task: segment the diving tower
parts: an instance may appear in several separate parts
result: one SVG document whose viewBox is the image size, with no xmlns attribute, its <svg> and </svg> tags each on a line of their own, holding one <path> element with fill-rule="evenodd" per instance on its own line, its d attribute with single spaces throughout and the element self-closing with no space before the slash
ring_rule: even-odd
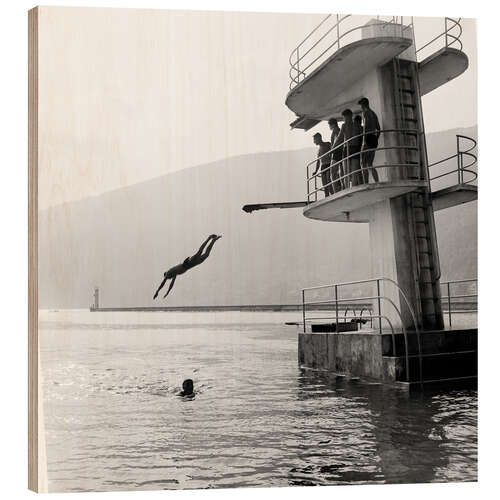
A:
<svg viewBox="0 0 500 500">
<path fill-rule="evenodd" d="M 357 16 L 328 15 L 292 51 L 290 57 L 290 87 L 284 103 L 296 116 L 290 127 L 307 131 L 322 121 L 332 118 L 342 119 L 341 112 L 349 107 L 355 115 L 361 112 L 358 101 L 365 96 L 379 119 L 381 131 L 372 168 L 379 174 L 374 182 L 360 176 L 352 162 L 360 156 L 358 150 L 350 153 L 349 147 L 358 136 L 347 138 L 339 147 L 342 159 L 331 163 L 331 171 L 339 172 L 339 177 L 324 185 L 321 170 L 314 169 L 319 158 L 313 158 L 305 167 L 306 192 L 304 201 L 244 206 L 246 212 L 267 208 L 302 208 L 305 217 L 326 222 L 369 223 L 371 277 L 361 281 L 344 283 L 310 284 L 302 290 L 303 319 L 299 336 L 299 361 L 302 366 L 393 382 L 466 377 L 477 375 L 477 365 L 469 361 L 465 371 L 460 371 L 461 362 L 476 358 L 474 331 L 465 331 L 452 339 L 449 324 L 446 335 L 443 307 L 451 308 L 451 292 L 447 283 L 447 296 L 443 294 L 434 212 L 477 199 L 475 139 L 457 135 L 457 150 L 448 157 L 429 165 L 421 97 L 462 74 L 468 68 L 468 58 L 462 48 L 460 19 L 444 18 L 444 31 L 421 47 L 416 49 L 413 19 L 395 16 L 388 19 L 375 18 L 357 26 Z M 349 310 L 342 306 L 355 295 L 360 302 L 358 310 Z M 467 290 L 459 298 L 477 296 Z M 354 326 L 346 328 L 344 322 L 353 322 Z M 445 365 L 455 368 L 447 374 Z M 459 351 L 447 352 L 454 345 Z"/>
<path fill-rule="evenodd" d="M 439 36 L 417 50 L 414 41 L 414 20 L 396 16 L 387 20 L 373 19 L 362 25 L 341 29 L 351 16 L 327 16 L 320 26 L 325 34 L 315 33 L 315 40 L 308 36 L 295 48 L 290 57 L 290 88 L 285 103 L 298 116 L 292 127 L 305 129 L 316 122 L 338 116 L 346 106 L 359 113 L 358 101 L 363 97 L 369 98 L 371 109 L 376 110 L 381 126 L 374 167 L 380 180 L 376 183 L 360 182 L 345 164 L 359 153 L 345 156 L 353 137 L 340 146 L 344 157 L 331 167 L 345 166 L 335 192 L 323 198 L 326 187 L 322 185 L 321 172 L 311 173 L 316 163 L 316 157 L 306 166 L 307 182 L 307 204 L 303 210 L 305 216 L 312 219 L 334 222 L 364 222 L 370 225 L 370 250 L 373 275 L 387 277 L 397 283 L 404 292 L 414 313 L 414 319 L 405 314 L 388 318 L 396 325 L 404 322 L 407 329 L 439 330 L 443 328 L 440 287 L 440 267 L 434 219 L 433 196 L 427 155 L 421 96 L 461 74 L 469 64 L 460 42 L 461 26 L 459 21 L 445 20 L 444 45 L 419 62 L 417 54 L 439 40 Z M 463 187 L 459 183 L 435 196 L 443 208 L 475 197 L 472 186 Z M 332 44 L 318 56 L 313 56 L 318 43 L 330 37 L 334 33 Z M 389 297 L 400 311 L 405 309 L 399 291 L 393 290 Z M 342 43 L 358 32 L 361 39 Z M 451 30 L 457 26 L 460 30 L 456 36 Z M 420 89 L 422 80 L 426 89 Z"/>
</svg>

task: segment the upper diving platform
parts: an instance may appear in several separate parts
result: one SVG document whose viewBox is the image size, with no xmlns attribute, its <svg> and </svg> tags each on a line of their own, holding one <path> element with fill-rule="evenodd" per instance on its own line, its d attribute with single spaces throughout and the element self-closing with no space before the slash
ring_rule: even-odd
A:
<svg viewBox="0 0 500 500">
<path fill-rule="evenodd" d="M 354 102 L 366 93 L 359 85 L 367 73 L 386 63 L 410 48 L 413 43 L 413 34 L 410 25 L 406 25 L 394 17 L 387 21 L 379 19 L 373 19 L 359 26 L 359 20 L 351 15 L 337 16 L 329 15 L 293 50 L 289 58 L 290 66 L 289 75 L 291 80 L 289 93 L 286 98 L 286 104 L 299 118 L 296 128 L 310 128 L 321 120 L 329 118 Z"/>
<path fill-rule="evenodd" d="M 348 102 L 353 99 L 346 98 L 344 94 L 349 92 L 367 72 L 380 66 L 410 47 L 412 43 L 411 38 L 395 37 L 377 37 L 360 40 L 339 49 L 287 94 L 286 105 L 299 116 L 310 117 L 320 120 L 326 119 L 345 107 Z M 355 96 L 362 95 L 359 91 Z"/>
<path fill-rule="evenodd" d="M 291 124 L 292 128 L 308 130 L 323 120 L 333 117 L 339 117 L 340 111 L 345 108 L 356 109 L 359 98 L 366 95 L 367 75 L 396 57 L 416 61 L 420 84 L 420 94 L 424 95 L 462 74 L 468 67 L 468 56 L 462 51 L 460 19 L 445 18 L 445 30 L 417 50 L 414 43 L 413 19 L 394 16 L 388 20 L 372 19 L 359 26 L 359 16 L 339 16 L 327 15 L 292 52 L 289 59 L 290 90 L 287 95 L 285 103 L 298 117 Z"/>
</svg>

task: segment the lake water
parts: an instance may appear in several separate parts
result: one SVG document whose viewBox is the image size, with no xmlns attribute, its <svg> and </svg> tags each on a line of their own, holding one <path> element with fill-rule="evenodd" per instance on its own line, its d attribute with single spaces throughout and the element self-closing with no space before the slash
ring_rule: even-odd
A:
<svg viewBox="0 0 500 500">
<path fill-rule="evenodd" d="M 301 313 L 93 313 L 82 311 L 40 311 L 40 352 L 48 482 L 48 491 L 129 490 L 271 486 L 464 481 L 477 481 L 477 392 L 473 390 L 443 390 L 413 395 L 379 385 L 352 381 L 300 369 L 297 364 L 297 327 L 282 324 L 286 321 L 298 321 Z M 175 395 L 184 378 L 193 378 L 198 392 L 194 400 L 184 400 Z"/>
</svg>

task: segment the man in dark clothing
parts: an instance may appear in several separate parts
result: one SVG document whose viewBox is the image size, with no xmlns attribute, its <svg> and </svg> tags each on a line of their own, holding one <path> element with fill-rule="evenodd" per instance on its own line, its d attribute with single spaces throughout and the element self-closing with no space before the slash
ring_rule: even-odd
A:
<svg viewBox="0 0 500 500">
<path fill-rule="evenodd" d="M 320 133 L 316 133 L 313 137 L 313 142 L 319 147 L 317 157 L 318 155 L 318 159 L 316 163 L 316 168 L 313 175 L 316 175 L 319 169 L 320 169 L 323 188 L 326 197 L 333 193 L 333 189 L 330 172 L 331 153 L 330 155 L 331 144 L 328 142 L 324 142 Z"/>
<path fill-rule="evenodd" d="M 369 183 L 369 172 L 371 172 L 375 183 L 380 181 L 376 168 L 372 168 L 373 163 L 380 133 L 380 126 L 378 118 L 376 114 L 369 106 L 369 101 L 365 96 L 357 102 L 361 105 L 362 113 L 363 139 L 362 148 L 362 161 L 363 177 L 365 182 Z"/>
<path fill-rule="evenodd" d="M 223 236 L 212 234 L 203 242 L 197 253 L 187 258 L 181 263 L 171 268 L 164 273 L 164 277 L 162 281 L 154 295 L 153 299 L 157 299 L 156 298 L 168 279 L 171 279 L 169 287 L 164 297 L 165 298 L 171 291 L 178 275 L 183 274 L 190 269 L 204 262 L 209 256 L 216 241 Z"/>
<path fill-rule="evenodd" d="M 332 151 L 331 158 L 331 165 L 330 169 L 331 173 L 331 177 L 333 181 L 333 189 L 334 193 L 338 192 L 342 189 L 343 185 L 345 179 L 342 178 L 344 174 L 342 162 L 342 147 L 338 147 L 336 150 Z M 332 132 L 330 141 L 333 146 L 336 138 L 340 132 L 337 120 L 334 118 L 330 118 L 328 122 L 330 129 Z"/>
<path fill-rule="evenodd" d="M 353 114 L 350 109 L 346 109 L 342 113 L 344 120 L 343 124 L 333 146 L 334 150 L 339 145 L 344 144 L 343 150 L 344 166 L 344 171 L 350 175 L 347 179 L 346 187 L 349 187 L 349 180 L 353 187 L 363 183 L 360 164 L 360 155 L 362 140 L 362 132 L 360 126 L 353 119 Z"/>
</svg>

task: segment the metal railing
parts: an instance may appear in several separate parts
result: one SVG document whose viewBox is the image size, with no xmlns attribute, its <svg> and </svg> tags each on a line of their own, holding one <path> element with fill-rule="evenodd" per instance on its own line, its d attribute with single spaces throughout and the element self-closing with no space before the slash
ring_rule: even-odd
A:
<svg viewBox="0 0 500 500">
<path fill-rule="evenodd" d="M 449 326 L 452 327 L 452 305 L 463 304 L 467 303 L 462 300 L 457 302 L 457 299 L 468 299 L 475 298 L 476 309 L 466 309 L 467 313 L 468 312 L 478 313 L 477 304 L 477 278 L 473 278 L 471 279 L 456 280 L 441 282 L 441 287 L 445 287 L 447 295 L 442 295 L 441 298 L 447 305 L 448 311 L 448 318 Z M 452 289 L 459 285 L 468 285 L 474 283 L 475 293 L 461 293 L 452 295 Z"/>
<path fill-rule="evenodd" d="M 463 45 L 461 40 L 461 36 L 463 32 L 463 29 L 460 23 L 462 18 L 457 19 L 446 17 L 444 19 L 444 31 L 416 50 L 417 54 L 426 48 L 430 46 L 436 42 L 444 38 L 444 47 L 451 47 L 456 48 L 461 51 L 463 50 Z"/>
<path fill-rule="evenodd" d="M 361 305 L 357 308 L 360 312 L 358 317 L 357 315 L 355 306 L 345 308 L 344 313 L 343 322 L 346 323 L 348 318 L 347 319 L 347 314 L 352 311 L 353 315 L 351 318 L 351 322 L 359 322 L 359 328 L 362 329 L 363 321 L 370 324 L 370 328 L 373 328 L 373 316 L 370 308 L 365 306 Z M 366 311 L 369 315 L 369 319 L 368 317 L 365 319 L 362 314 Z"/>
<path fill-rule="evenodd" d="M 419 135 L 416 130 L 408 129 L 388 129 L 379 131 L 381 135 L 389 134 L 403 140 L 410 135 L 417 137 L 416 146 L 395 144 L 366 149 L 359 151 L 359 147 L 355 148 L 355 152 L 349 155 L 349 146 L 354 141 L 358 141 L 363 138 L 364 133 L 354 136 L 311 161 L 306 165 L 307 191 L 307 199 L 308 203 L 319 201 L 318 193 L 331 191 L 335 194 L 356 185 L 367 184 L 370 169 L 379 170 L 395 168 L 400 168 L 402 172 L 414 174 L 420 168 L 412 161 L 387 163 L 365 167 L 363 163 L 363 154 L 372 151 L 398 151 L 403 154 L 410 152 L 419 153 Z M 451 169 L 435 175 L 429 175 L 429 180 L 433 189 L 436 181 L 451 176 L 456 176 L 458 185 L 465 185 L 473 182 L 479 177 L 476 170 L 477 160 L 477 140 L 467 136 L 456 134 L 456 153 L 428 165 L 429 169 L 448 162 L 455 162 Z M 340 151 L 343 159 L 336 161 L 331 161 L 328 167 L 323 167 L 322 160 L 328 157 L 333 157 L 334 151 Z M 418 176 L 402 175 L 401 178 L 408 177 L 425 180 L 419 171 Z M 323 176 L 326 170 L 330 181 L 323 184 Z M 353 169 L 353 160 L 359 163 L 359 168 Z M 319 167 L 311 173 L 313 167 L 317 166 L 319 161 Z M 464 141 L 469 142 L 466 146 Z"/>
<path fill-rule="evenodd" d="M 352 41 L 345 38 L 363 29 L 368 29 L 372 26 L 378 26 L 382 29 L 389 28 L 399 36 L 405 36 L 405 31 L 413 27 L 413 17 L 407 17 L 405 22 L 404 16 L 393 16 L 386 20 L 382 20 L 379 15 L 374 22 L 361 24 L 354 27 L 346 27 L 346 20 L 353 18 L 353 14 L 339 15 L 329 14 L 293 49 L 289 57 L 290 69 L 289 68 L 290 90 L 296 86 L 323 62 L 341 48 L 341 40 L 346 45 Z M 416 54 L 438 42 L 443 41 L 443 47 L 451 47 L 463 50 L 461 38 L 463 30 L 461 23 L 461 18 L 444 17 L 444 31 L 436 36 L 416 50 Z M 410 32 L 410 37 L 414 35 Z"/>
<path fill-rule="evenodd" d="M 457 174 L 457 184 L 463 185 L 468 184 L 476 180 L 478 176 L 476 171 L 471 169 L 477 165 L 477 152 L 475 150 L 477 146 L 477 141 L 470 137 L 458 134 L 456 136 L 456 153 L 448 157 L 428 165 L 429 169 L 438 165 L 455 160 L 456 160 L 456 168 L 454 168 L 438 175 L 430 176 L 430 180 L 431 182 L 444 177 Z M 468 147 L 463 147 L 463 141 L 469 141 Z M 469 178 L 465 179 L 464 174 L 471 174 Z"/>
<path fill-rule="evenodd" d="M 406 173 L 401 178 L 423 179 L 418 162 L 404 161 L 398 161 L 369 166 L 365 168 L 363 164 L 363 154 L 371 152 L 392 151 L 405 155 L 415 153 L 419 157 L 419 150 L 420 135 L 416 129 L 386 129 L 380 131 L 380 137 L 390 136 L 394 141 L 384 140 L 384 145 L 373 148 L 366 148 L 360 151 L 359 144 L 356 148 L 353 145 L 361 141 L 365 133 L 357 134 L 313 160 L 306 165 L 307 181 L 307 203 L 318 201 L 318 193 L 321 191 L 325 192 L 325 198 L 330 190 L 335 194 L 352 186 L 364 184 L 368 182 L 369 171 L 372 169 L 377 172 L 382 169 L 400 169 L 399 173 Z M 335 161 L 330 161 L 329 167 L 323 167 L 322 163 L 323 159 L 333 158 L 335 152 L 341 152 L 342 159 Z M 416 137 L 416 146 L 403 144 L 408 136 Z M 324 184 L 322 182 L 325 171 L 329 173 L 331 181 Z M 311 166 L 317 166 L 319 161 L 319 166 L 311 175 Z M 396 142 L 393 144 L 385 145 L 385 142 Z M 355 152 L 350 153 L 354 148 Z M 356 167 L 359 161 L 359 168 Z M 341 175 L 336 175 L 338 171 Z"/>
<path fill-rule="evenodd" d="M 330 284 L 306 288 L 302 289 L 302 302 L 303 332 L 306 333 L 307 324 L 320 320 L 334 320 L 337 326 L 341 318 L 345 321 L 359 318 L 356 314 L 348 315 L 346 310 L 341 308 L 343 303 L 353 303 L 353 297 L 345 298 L 340 297 L 340 289 L 346 287 L 372 284 L 377 292 L 361 297 L 356 297 L 356 301 L 371 300 L 376 314 L 370 313 L 371 325 L 374 319 L 378 320 L 378 334 L 382 335 L 385 330 L 382 325 L 383 321 L 387 324 L 391 335 L 393 356 L 397 356 L 396 338 L 395 326 L 387 315 L 383 312 L 382 304 L 387 303 L 395 313 L 401 324 L 400 329 L 404 337 L 405 353 L 405 364 L 406 380 L 410 382 L 409 349 L 408 332 L 401 312 L 393 300 L 386 295 L 382 294 L 382 284 L 386 283 L 395 287 L 412 320 L 413 330 L 416 333 L 419 363 L 419 378 L 422 382 L 422 356 L 420 332 L 414 311 L 403 291 L 396 281 L 385 277 Z M 311 312 L 311 306 L 323 306 L 331 303 L 334 315 L 322 316 L 313 316 L 307 314 Z M 308 301 L 306 295 L 311 292 L 316 292 L 320 290 L 330 290 L 333 294 L 333 298 L 325 300 L 316 300 Z"/>
<path fill-rule="evenodd" d="M 376 22 L 362 24 L 346 29 L 345 28 L 345 21 L 353 16 L 351 14 L 341 15 L 335 15 L 329 14 L 293 49 L 289 57 L 290 69 L 289 68 L 290 85 L 290 89 L 296 86 L 307 76 L 308 72 L 312 71 L 328 57 L 341 48 L 341 41 L 351 34 L 363 29 L 368 29 L 374 26 L 379 26 L 381 29 L 390 28 L 396 31 L 399 36 L 404 36 L 404 32 L 409 28 L 413 26 L 413 17 L 409 23 L 405 25 L 403 16 L 393 16 L 388 20 L 382 20 L 378 16 Z M 316 33 L 317 37 L 313 38 Z"/>
</svg>

